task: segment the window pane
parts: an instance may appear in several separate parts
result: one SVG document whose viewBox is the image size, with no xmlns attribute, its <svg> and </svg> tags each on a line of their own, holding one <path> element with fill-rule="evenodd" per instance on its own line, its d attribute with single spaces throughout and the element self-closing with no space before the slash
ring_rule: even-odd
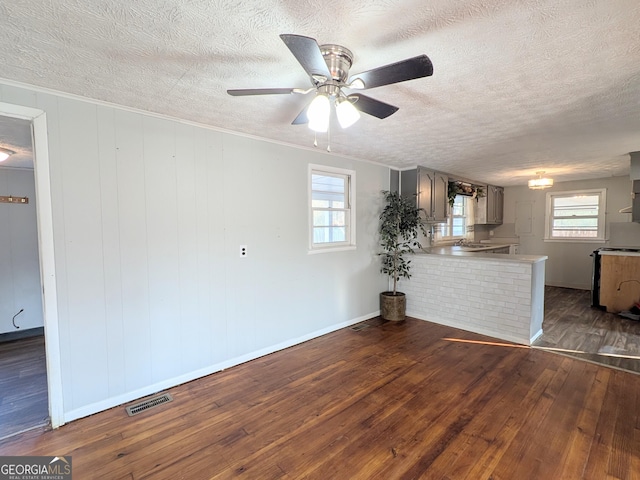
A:
<svg viewBox="0 0 640 480">
<path fill-rule="evenodd" d="M 346 226 L 346 218 L 345 211 L 318 210 L 314 210 L 313 215 L 313 227 L 323 227 L 342 226 Z"/>
<path fill-rule="evenodd" d="M 339 194 L 323 192 L 317 192 L 313 191 L 312 194 L 312 207 L 317 208 L 344 208 L 345 203 L 345 199 L 344 194 Z"/>
<path fill-rule="evenodd" d="M 554 198 L 554 217 L 561 216 L 598 216 L 598 211 L 599 195 L 586 195 L 584 196 L 560 197 Z"/>
<path fill-rule="evenodd" d="M 334 176 L 318 174 L 312 174 L 312 191 L 319 191 L 339 193 L 344 195 L 345 191 L 345 176 L 338 175 Z"/>
<path fill-rule="evenodd" d="M 345 242 L 346 240 L 346 227 L 313 227 L 313 243 L 322 243 Z"/>
<path fill-rule="evenodd" d="M 560 219 L 554 219 L 553 222 L 552 237 L 567 237 L 590 238 L 595 238 L 598 234 L 598 222 L 597 218 L 564 218 Z"/>
<path fill-rule="evenodd" d="M 453 231 L 452 235 L 455 236 L 464 236 L 466 230 L 465 223 L 465 218 L 463 217 L 454 217 L 452 221 L 452 229 Z"/>
<path fill-rule="evenodd" d="M 346 200 L 346 177 L 337 175 L 336 176 L 317 174 L 312 174 L 312 208 L 345 208 Z"/>
</svg>

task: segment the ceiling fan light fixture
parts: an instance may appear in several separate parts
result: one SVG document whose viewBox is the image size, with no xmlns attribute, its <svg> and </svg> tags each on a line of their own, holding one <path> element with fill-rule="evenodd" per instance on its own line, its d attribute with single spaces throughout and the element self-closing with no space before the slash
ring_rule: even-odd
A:
<svg viewBox="0 0 640 480">
<path fill-rule="evenodd" d="M 536 172 L 539 178 L 532 179 L 528 181 L 528 187 L 531 189 L 544 189 L 553 186 L 554 182 L 553 178 L 543 177 L 545 172 L 543 171 Z"/>
<path fill-rule="evenodd" d="M 0 162 L 4 161 L 12 155 L 16 153 L 15 152 L 11 150 L 4 148 L 0 147 Z"/>
<path fill-rule="evenodd" d="M 307 109 L 308 125 L 309 128 L 314 131 L 323 133 L 328 131 L 330 116 L 331 105 L 328 96 L 323 94 L 317 94 Z"/>
<path fill-rule="evenodd" d="M 347 98 L 344 98 L 336 100 L 336 113 L 340 126 L 345 129 L 351 126 L 355 123 L 360 119 L 360 113 L 354 106 Z"/>
</svg>

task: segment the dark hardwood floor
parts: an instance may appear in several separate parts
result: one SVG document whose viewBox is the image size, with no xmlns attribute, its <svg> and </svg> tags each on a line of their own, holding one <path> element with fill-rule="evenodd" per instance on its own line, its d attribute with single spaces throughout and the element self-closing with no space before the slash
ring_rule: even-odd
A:
<svg viewBox="0 0 640 480">
<path fill-rule="evenodd" d="M 72 422 L 55 431 L 30 431 L 0 442 L 0 455 L 72 455 L 75 479 L 95 479 L 379 479 L 628 479 L 639 478 L 640 462 L 640 376 L 532 348 L 513 345 L 482 336 L 414 319 L 396 324 L 375 320 L 359 331 L 347 328 L 169 390 L 175 401 L 128 418 L 123 406 Z"/>
<path fill-rule="evenodd" d="M 555 352 L 633 372 L 640 373 L 640 322 L 624 318 L 612 313 L 590 307 L 590 291 L 553 287 L 545 287 L 545 315 L 543 325 L 543 334 L 535 343 L 535 347 L 543 348 Z"/>
<path fill-rule="evenodd" d="M 48 402 L 44 336 L 38 336 L 0 343 L 0 439 L 24 430 L 48 424 Z"/>
</svg>

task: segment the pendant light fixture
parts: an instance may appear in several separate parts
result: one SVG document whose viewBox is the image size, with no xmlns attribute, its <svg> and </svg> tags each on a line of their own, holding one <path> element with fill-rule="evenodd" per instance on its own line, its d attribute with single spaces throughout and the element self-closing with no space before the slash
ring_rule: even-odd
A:
<svg viewBox="0 0 640 480">
<path fill-rule="evenodd" d="M 553 178 L 543 177 L 545 171 L 539 171 L 535 173 L 539 177 L 528 181 L 528 187 L 531 189 L 544 189 L 553 186 L 554 182 Z"/>
<path fill-rule="evenodd" d="M 12 155 L 16 153 L 15 152 L 11 150 L 4 148 L 0 147 L 0 162 L 4 161 Z"/>
</svg>

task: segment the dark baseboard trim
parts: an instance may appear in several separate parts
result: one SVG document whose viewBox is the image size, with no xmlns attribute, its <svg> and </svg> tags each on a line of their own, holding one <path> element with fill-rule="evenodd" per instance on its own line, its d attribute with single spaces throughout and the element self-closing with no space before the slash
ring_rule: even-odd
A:
<svg viewBox="0 0 640 480">
<path fill-rule="evenodd" d="M 44 335 L 44 327 L 39 327 L 20 331 L 11 332 L 0 334 L 0 343 L 7 342 L 29 337 L 40 336 Z"/>
</svg>

